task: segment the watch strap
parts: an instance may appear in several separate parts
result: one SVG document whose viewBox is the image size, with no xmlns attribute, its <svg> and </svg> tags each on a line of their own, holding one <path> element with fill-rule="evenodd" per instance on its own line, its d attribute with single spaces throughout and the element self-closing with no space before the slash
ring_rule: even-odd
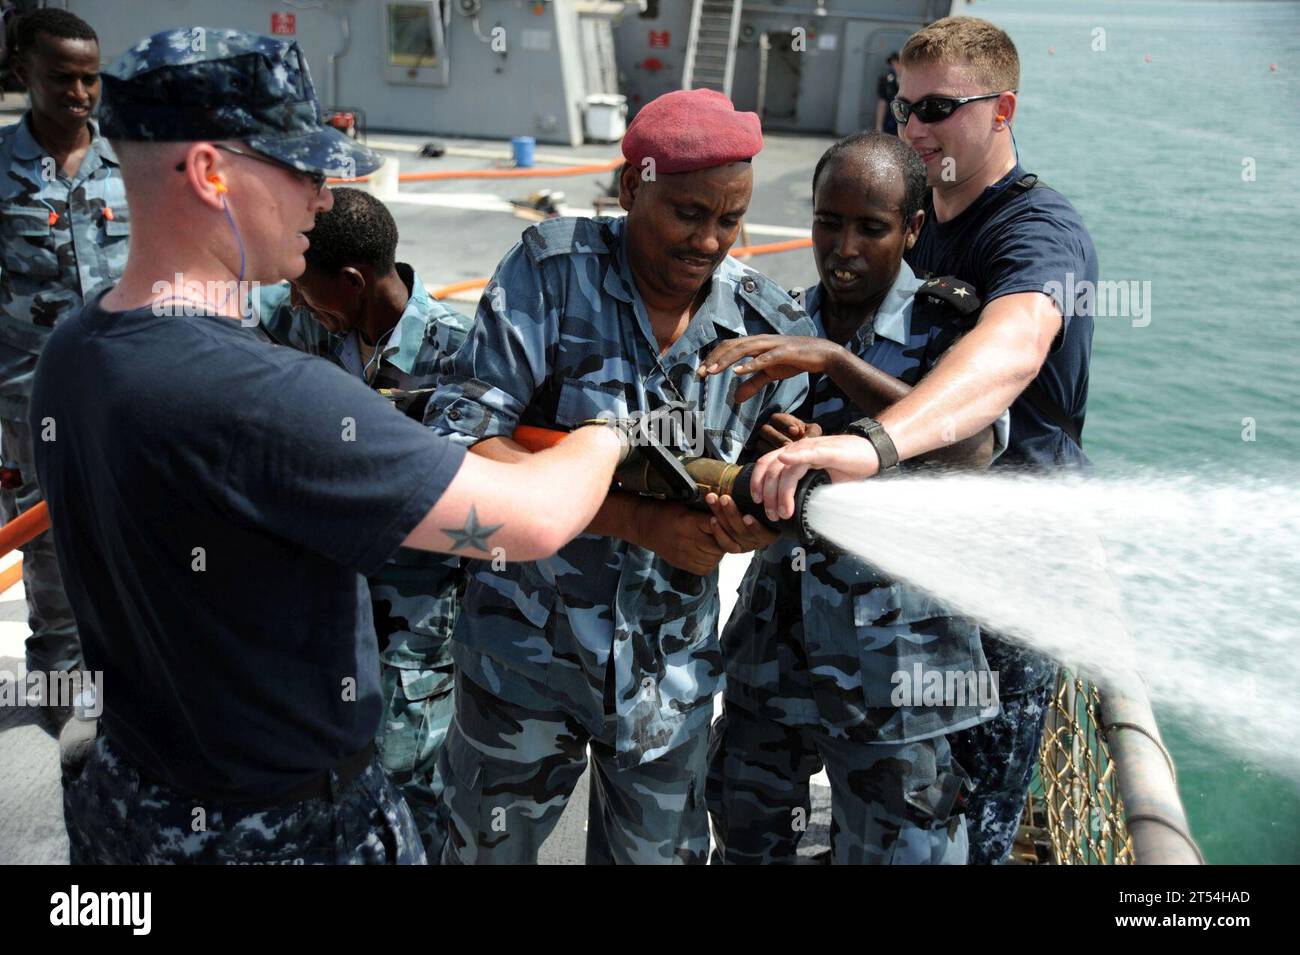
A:
<svg viewBox="0 0 1300 955">
<path fill-rule="evenodd" d="M 895 445 L 880 423 L 871 417 L 864 417 L 851 423 L 846 430 L 850 433 L 868 440 L 875 450 L 879 461 L 878 473 L 882 474 L 898 469 L 899 459 Z"/>
</svg>

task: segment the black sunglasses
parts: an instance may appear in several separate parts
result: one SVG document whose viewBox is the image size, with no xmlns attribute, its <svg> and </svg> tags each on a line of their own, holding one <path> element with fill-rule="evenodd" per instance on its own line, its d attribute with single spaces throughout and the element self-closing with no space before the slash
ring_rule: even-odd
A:
<svg viewBox="0 0 1300 955">
<path fill-rule="evenodd" d="M 326 183 L 327 179 L 326 174 L 319 172 L 301 170 L 287 163 L 252 152 L 242 150 L 219 143 L 213 143 L 214 147 L 223 151 L 259 161 L 285 169 L 299 176 L 308 178 L 312 185 L 314 193 L 319 193 Z M 185 171 L 185 161 L 176 164 L 175 170 L 181 172 Z"/>
<path fill-rule="evenodd" d="M 924 124 L 936 123 L 948 118 L 960 107 L 972 102 L 1000 97 L 1002 92 L 995 92 L 976 96 L 962 97 L 926 96 L 915 103 L 911 103 L 901 98 L 895 98 L 890 104 L 892 115 L 900 127 L 907 123 L 911 115 L 916 115 Z M 1004 92 L 1018 92 L 1016 89 Z"/>
</svg>

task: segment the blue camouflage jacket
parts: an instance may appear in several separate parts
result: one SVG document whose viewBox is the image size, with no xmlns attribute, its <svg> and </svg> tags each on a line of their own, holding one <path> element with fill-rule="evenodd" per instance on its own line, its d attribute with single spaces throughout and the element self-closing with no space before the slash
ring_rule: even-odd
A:
<svg viewBox="0 0 1300 955">
<path fill-rule="evenodd" d="M 127 258 L 130 217 L 116 155 L 92 122 L 92 143 L 75 175 L 69 179 L 31 135 L 29 111 L 18 123 L 0 128 L 0 243 L 3 259 L 0 269 L 0 417 L 25 420 L 35 365 L 45 341 L 57 321 L 81 308 L 95 293 L 119 279 Z"/>
<path fill-rule="evenodd" d="M 259 290 L 261 326 L 274 341 L 325 358 L 366 379 L 375 390 L 394 389 L 405 391 L 435 387 L 441 362 L 462 345 L 472 320 L 433 299 L 409 265 L 398 263 L 397 270 L 412 293 L 406 307 L 389 337 L 376 350 L 377 361 L 364 377 L 355 335 L 341 336 L 328 332 L 305 308 L 291 306 L 288 282 Z M 402 670 L 403 687 L 409 699 L 423 699 L 449 690 L 452 679 L 449 640 L 456 616 L 460 560 L 404 548 L 369 580 L 376 632 L 380 640 L 382 662 Z"/>
<path fill-rule="evenodd" d="M 743 580 L 736 605 L 722 633 L 727 698 L 761 715 L 789 725 L 818 725 L 833 736 L 864 742 L 903 742 L 939 735 L 984 721 L 997 713 L 996 687 L 990 679 L 977 623 L 951 614 L 927 593 L 888 578 L 866 561 L 848 554 L 811 547 L 783 538 L 755 556 Z M 905 264 L 871 324 L 860 329 L 845 347 L 870 365 L 914 385 L 937 358 L 938 325 L 913 320 L 915 293 L 922 283 Z M 818 423 L 826 434 L 840 433 L 862 414 L 827 376 L 815 376 L 801 418 Z M 810 291 L 805 302 L 820 334 L 825 334 L 821 313 L 824 291 L 819 284 Z M 995 426 L 998 454 L 1006 445 L 1007 416 Z"/>
<path fill-rule="evenodd" d="M 723 339 L 761 333 L 812 334 L 814 329 L 804 310 L 770 279 L 727 257 L 710 279 L 709 295 L 678 340 L 662 356 L 624 253 L 623 219 L 551 219 L 529 229 L 502 261 L 482 298 L 474 328 L 453 360 L 428 412 L 434 429 L 467 444 L 512 433 L 519 424 L 565 429 L 603 413 L 621 416 L 678 399 L 697 409 L 713 454 L 733 462 L 740 458 L 759 424 L 775 411 L 794 411 L 806 396 L 806 375 L 773 385 L 739 407 L 729 400 L 739 382 L 731 371 L 700 381 L 695 374 L 701 360 Z M 595 736 L 605 733 L 607 711 L 616 721 L 616 755 L 624 766 L 650 761 L 707 724 L 722 671 L 717 636 L 718 603 L 716 573 L 703 578 L 675 568 L 652 552 L 617 539 L 582 535 L 549 560 L 492 567 L 488 562 L 470 562 L 463 612 L 454 633 L 456 662 L 466 676 L 505 699 L 534 708 L 569 712 Z"/>
</svg>

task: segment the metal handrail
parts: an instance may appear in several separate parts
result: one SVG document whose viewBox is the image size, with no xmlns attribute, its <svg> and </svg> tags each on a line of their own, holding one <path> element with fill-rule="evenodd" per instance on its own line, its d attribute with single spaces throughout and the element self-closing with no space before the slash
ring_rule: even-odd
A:
<svg viewBox="0 0 1300 955">
<path fill-rule="evenodd" d="M 1037 781 L 1026 809 L 1015 854 L 1020 861 L 1049 861 L 1060 864 L 1205 864 L 1190 831 L 1179 795 L 1173 761 L 1164 747 L 1141 680 L 1135 672 L 1110 673 L 1092 683 L 1081 674 L 1062 669 L 1050 702 L 1039 757 Z"/>
<path fill-rule="evenodd" d="M 1172 759 L 1162 741 L 1144 687 L 1138 674 L 1132 671 L 1108 676 L 1101 687 L 1100 732 L 1107 742 L 1116 767 L 1116 781 L 1125 809 L 1125 818 L 1137 864 L 1204 864 L 1205 860 L 1191 833 L 1177 787 L 1176 771 Z"/>
<path fill-rule="evenodd" d="M 693 0 L 690 24 L 688 30 L 688 39 L 685 59 L 683 67 L 682 89 L 689 90 L 693 88 L 692 83 L 695 55 L 695 50 L 698 40 L 703 0 Z"/>
</svg>

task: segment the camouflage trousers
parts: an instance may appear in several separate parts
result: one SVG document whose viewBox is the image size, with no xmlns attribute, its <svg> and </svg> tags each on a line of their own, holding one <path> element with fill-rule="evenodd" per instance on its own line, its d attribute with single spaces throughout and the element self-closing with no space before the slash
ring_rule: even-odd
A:
<svg viewBox="0 0 1300 955">
<path fill-rule="evenodd" d="M 539 711 L 500 699 L 457 672 L 455 716 L 441 755 L 449 829 L 442 864 L 536 864 L 540 846 L 553 830 L 588 763 L 586 751 L 590 746 L 592 773 L 587 864 L 702 864 L 707 859 L 708 823 L 703 798 L 707 736 L 700 734 L 649 763 L 629 768 L 618 766 L 613 745 L 616 725 L 611 717 L 601 738 L 590 737 L 576 719 L 560 711 Z"/>
<path fill-rule="evenodd" d="M 381 668 L 381 681 L 385 710 L 376 742 L 384 769 L 401 792 L 414 816 L 430 862 L 435 864 L 440 857 L 446 832 L 442 777 L 438 770 L 439 755 L 453 715 L 454 699 L 452 690 L 445 688 L 445 674 L 438 671 L 405 669 L 383 664 Z"/>
<path fill-rule="evenodd" d="M 712 864 L 793 864 L 811 811 L 810 778 L 824 766 L 831 784 L 831 855 L 834 864 L 965 864 L 968 840 L 963 816 L 951 806 L 955 795 L 966 787 L 965 773 L 953 761 L 944 736 L 898 744 L 861 743 L 832 737 L 817 726 L 789 726 L 760 716 L 725 699 L 723 713 L 713 724 L 710 743 L 707 795 L 715 842 Z"/>
<path fill-rule="evenodd" d="M 47 531 L 20 548 L 23 555 L 23 579 L 31 634 L 26 641 L 26 664 L 29 671 L 69 671 L 82 669 L 83 661 L 76 623 L 64 590 L 52 535 Z M 21 471 L 22 483 L 18 489 L 0 491 L 0 513 L 6 523 L 38 504 L 43 498 L 37 482 L 30 427 L 26 422 L 0 418 L 0 434 L 4 466 Z"/>
<path fill-rule="evenodd" d="M 970 844 L 970 864 L 1002 864 L 1010 855 L 1038 757 L 1049 699 L 1055 688 L 1057 665 L 1053 660 L 985 634 L 982 643 L 991 670 L 999 674 L 1000 713 L 993 719 L 948 736 L 955 756 L 969 773 L 975 788 L 966 809 Z"/>
<path fill-rule="evenodd" d="M 138 770 L 101 735 L 76 777 L 64 776 L 64 810 L 72 864 L 425 864 L 426 856 L 410 811 L 376 759 L 349 784 L 338 789 L 330 799 L 318 798 L 264 810 L 198 800 L 142 778 Z"/>
</svg>

